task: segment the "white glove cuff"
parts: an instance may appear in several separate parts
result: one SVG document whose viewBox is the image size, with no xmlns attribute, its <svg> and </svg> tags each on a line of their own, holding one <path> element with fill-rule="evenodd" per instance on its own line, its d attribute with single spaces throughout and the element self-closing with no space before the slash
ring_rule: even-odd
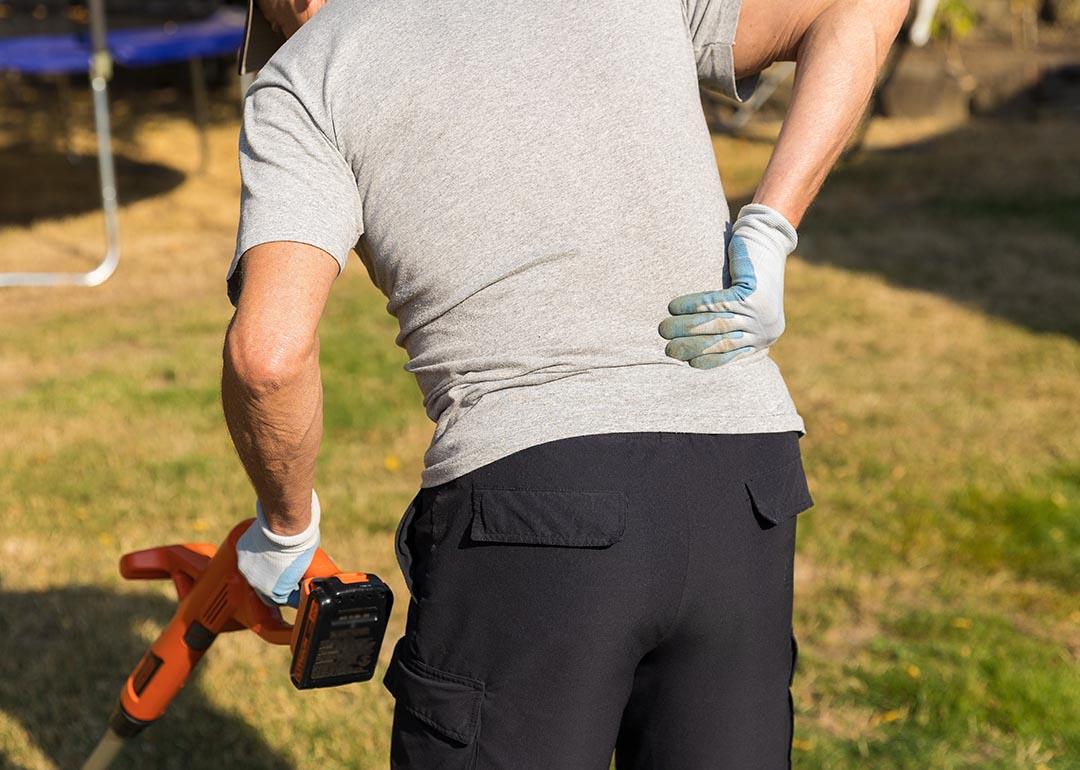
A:
<svg viewBox="0 0 1080 770">
<path fill-rule="evenodd" d="M 256 521 L 262 535 L 274 545 L 276 551 L 287 553 L 299 553 L 306 550 L 318 542 L 321 511 L 319 500 L 313 488 L 311 502 L 311 519 L 309 524 L 302 532 L 291 535 L 278 534 L 271 531 L 265 518 L 261 503 L 257 501 L 256 509 L 257 513 Z"/>
<path fill-rule="evenodd" d="M 798 238 L 796 230 L 782 214 L 769 206 L 758 203 L 752 203 L 743 206 L 733 227 L 733 231 L 742 227 L 750 227 L 777 245 L 785 256 L 794 251 L 798 242 Z"/>
</svg>

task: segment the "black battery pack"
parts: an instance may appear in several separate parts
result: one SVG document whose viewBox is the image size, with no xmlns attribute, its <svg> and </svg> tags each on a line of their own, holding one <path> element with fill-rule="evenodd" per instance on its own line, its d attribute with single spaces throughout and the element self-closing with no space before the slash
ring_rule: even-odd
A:
<svg viewBox="0 0 1080 770">
<path fill-rule="evenodd" d="M 292 664 L 290 670 L 291 681 L 297 689 L 320 688 L 370 680 L 373 676 L 393 602 L 392 592 L 376 575 L 353 573 L 312 579 L 305 585 L 296 621 L 298 626 L 294 635 Z"/>
</svg>

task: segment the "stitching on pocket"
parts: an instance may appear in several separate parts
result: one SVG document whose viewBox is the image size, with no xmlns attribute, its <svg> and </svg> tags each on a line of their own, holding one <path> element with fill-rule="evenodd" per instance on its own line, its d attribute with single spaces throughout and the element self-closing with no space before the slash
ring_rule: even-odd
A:
<svg viewBox="0 0 1080 770">
<path fill-rule="evenodd" d="M 814 503 L 810 495 L 800 454 L 796 456 L 778 467 L 761 474 L 745 480 L 743 484 L 752 506 L 755 515 L 764 527 L 770 527 L 781 523 L 812 507 Z"/>
<path fill-rule="evenodd" d="M 621 540 L 625 531 L 628 499 L 625 493 L 617 490 L 583 490 L 493 487 L 474 487 L 472 497 L 473 517 L 469 534 L 475 542 L 574 547 L 607 547 Z"/>
<path fill-rule="evenodd" d="M 539 537 L 523 540 L 521 535 L 492 533 L 486 531 L 480 536 L 474 536 L 473 539 L 482 542 L 525 545 L 545 545 L 565 547 L 604 547 L 614 544 L 622 535 L 624 530 L 619 530 L 618 534 L 614 532 L 610 539 L 606 538 L 600 539 L 577 538 L 571 539 L 543 538 Z"/>
<path fill-rule="evenodd" d="M 403 704 L 406 710 L 413 714 L 434 729 L 455 739 L 466 745 L 475 739 L 479 721 L 483 694 L 485 690 L 483 682 L 450 674 L 428 666 L 417 660 L 413 660 L 408 663 L 400 659 L 398 665 L 407 670 L 414 669 L 412 673 L 422 679 L 426 678 L 447 682 L 468 688 L 480 697 L 471 698 L 474 702 L 470 709 L 469 717 L 465 732 L 446 725 L 445 720 L 440 720 L 439 715 L 421 707 L 406 698 Z"/>
<path fill-rule="evenodd" d="M 403 660 L 401 664 L 407 668 L 414 667 L 418 673 L 449 682 L 463 685 L 482 692 L 486 689 L 484 681 L 448 672 L 433 667 L 415 658 L 411 658 L 406 664 Z"/>
<path fill-rule="evenodd" d="M 541 488 L 533 487 L 523 488 L 503 487 L 475 486 L 473 490 L 477 492 L 492 491 L 497 491 L 535 493 L 556 493 L 576 495 L 603 495 L 614 496 L 616 495 L 625 497 L 625 494 L 617 490 L 584 490 L 557 488 Z"/>
<path fill-rule="evenodd" d="M 418 707 L 406 703 L 402 705 L 408 712 L 437 732 L 454 739 L 461 743 L 466 745 L 472 742 L 472 738 L 465 734 L 441 724 L 435 717 L 428 712 Z M 475 716 L 471 723 L 475 723 Z"/>
<path fill-rule="evenodd" d="M 404 655 L 398 646 L 393 657 L 385 679 L 388 688 L 403 708 L 422 722 L 437 732 L 467 745 L 476 740 L 486 686 L 483 681 L 451 673 L 433 667 L 415 658 Z M 447 683 L 462 689 L 444 696 L 443 705 L 456 703 L 460 706 L 468 705 L 467 719 L 461 729 L 446 723 L 453 720 L 453 710 L 441 715 L 436 711 L 426 707 L 425 700 L 433 697 L 430 692 L 425 696 L 425 681 L 434 684 Z M 396 675 L 392 672 L 395 667 L 402 673 Z"/>
</svg>

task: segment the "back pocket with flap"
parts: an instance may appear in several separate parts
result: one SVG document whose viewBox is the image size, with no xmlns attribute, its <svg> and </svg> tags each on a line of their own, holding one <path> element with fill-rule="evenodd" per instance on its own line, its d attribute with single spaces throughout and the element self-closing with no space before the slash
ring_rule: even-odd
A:
<svg viewBox="0 0 1080 770">
<path fill-rule="evenodd" d="M 628 501 L 625 493 L 612 490 L 592 491 L 525 489 L 474 488 L 472 497 L 473 515 L 470 534 L 472 540 L 480 542 L 581 547 L 607 547 L 617 542 L 623 537 Z"/>
<path fill-rule="evenodd" d="M 754 477 L 744 482 L 752 503 L 755 514 L 765 527 L 771 527 L 791 518 L 813 506 L 813 501 L 810 495 L 800 455 L 777 468 Z"/>
</svg>

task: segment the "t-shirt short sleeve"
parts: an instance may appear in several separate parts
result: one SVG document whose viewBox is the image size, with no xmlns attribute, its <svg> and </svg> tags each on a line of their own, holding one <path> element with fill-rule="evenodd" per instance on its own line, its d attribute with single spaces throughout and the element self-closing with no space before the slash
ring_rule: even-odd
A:
<svg viewBox="0 0 1080 770">
<path fill-rule="evenodd" d="M 683 0 L 692 41 L 699 79 L 739 102 L 747 100 L 756 88 L 759 76 L 755 74 L 736 80 L 734 71 L 733 48 L 736 28 L 743 0 Z"/>
<path fill-rule="evenodd" d="M 329 120 L 320 102 L 318 88 L 304 88 L 272 65 L 262 71 L 249 90 L 245 102 L 239 148 L 242 189 L 236 248 L 227 276 L 228 295 L 234 306 L 238 300 L 242 279 L 241 256 L 252 247 L 274 241 L 295 241 L 316 247 L 331 255 L 343 271 L 348 253 L 363 232 L 361 200 L 354 172 L 326 130 Z"/>
</svg>

